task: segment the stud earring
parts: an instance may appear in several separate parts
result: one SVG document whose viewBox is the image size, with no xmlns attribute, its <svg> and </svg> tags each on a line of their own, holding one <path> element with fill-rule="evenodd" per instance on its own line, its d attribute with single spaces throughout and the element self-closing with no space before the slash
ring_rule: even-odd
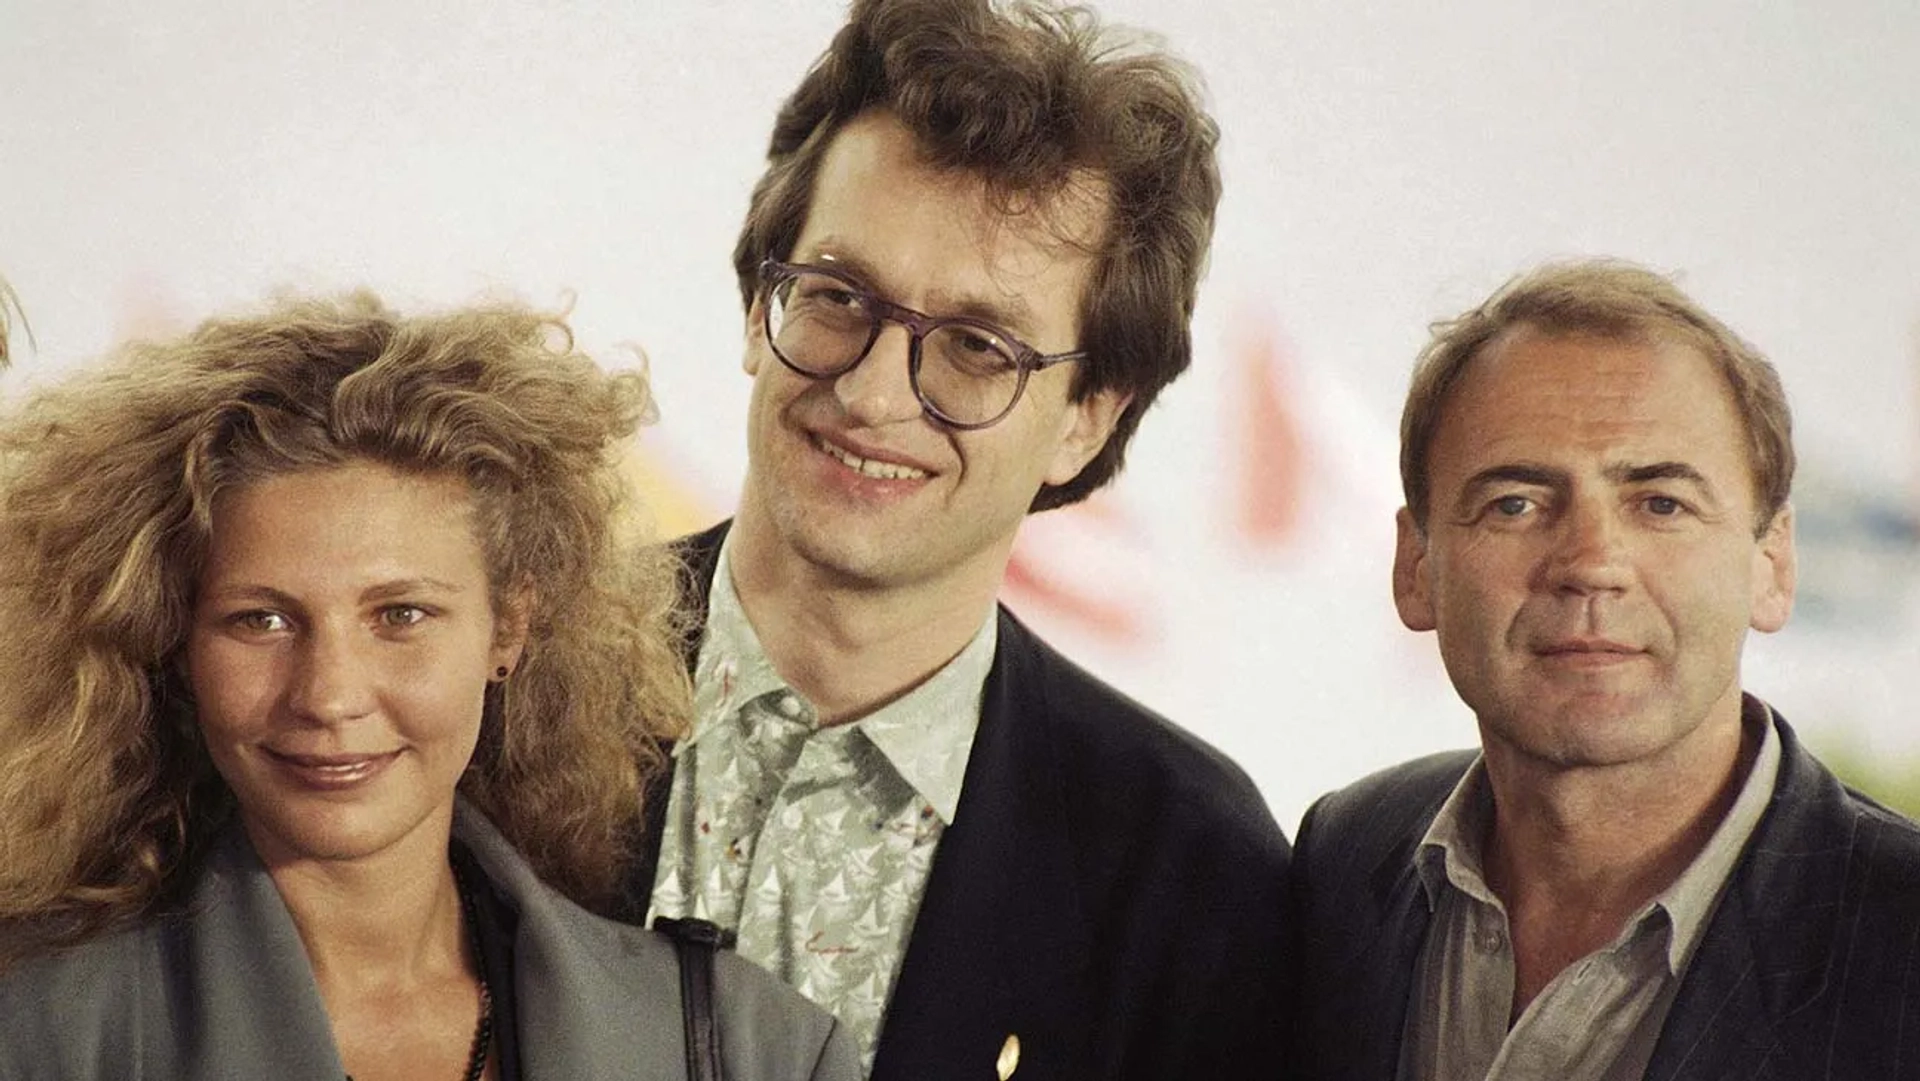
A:
<svg viewBox="0 0 1920 1081">
<path fill-rule="evenodd" d="M 496 668 L 494 673 L 496 680 L 505 680 L 510 673 L 510 669 L 503 665 Z"/>
</svg>

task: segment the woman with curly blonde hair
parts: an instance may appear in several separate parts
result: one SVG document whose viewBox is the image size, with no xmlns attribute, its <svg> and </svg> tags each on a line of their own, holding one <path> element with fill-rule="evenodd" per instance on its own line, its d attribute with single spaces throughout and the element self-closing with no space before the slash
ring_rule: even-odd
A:
<svg viewBox="0 0 1920 1081">
<path fill-rule="evenodd" d="M 670 557 L 625 535 L 619 449 L 652 408 L 643 376 L 601 372 L 558 318 L 508 304 L 400 319 L 363 293 L 338 302 L 287 302 L 260 317 L 212 320 L 178 341 L 130 345 L 105 368 L 38 393 L 0 419 L 0 900 L 0 1076 L 143 1076 L 380 1077 L 656 1076 L 685 1066 L 678 970 L 671 945 L 583 910 L 610 911 L 640 823 L 640 796 L 688 708 Z M 831 1021 L 749 966 L 721 957 L 717 979 L 726 1063 L 733 1078 L 851 1076 L 850 1051 Z"/>
</svg>

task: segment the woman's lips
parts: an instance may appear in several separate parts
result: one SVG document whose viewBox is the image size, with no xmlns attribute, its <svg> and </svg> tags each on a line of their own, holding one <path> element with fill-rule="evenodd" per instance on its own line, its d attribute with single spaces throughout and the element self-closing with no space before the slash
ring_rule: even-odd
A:
<svg viewBox="0 0 1920 1081">
<path fill-rule="evenodd" d="M 397 759 L 401 752 L 395 751 L 382 754 L 339 754 L 313 755 L 284 753 L 268 748 L 266 753 L 282 770 L 307 787 L 324 790 L 345 790 L 364 784 L 375 778 Z"/>
</svg>

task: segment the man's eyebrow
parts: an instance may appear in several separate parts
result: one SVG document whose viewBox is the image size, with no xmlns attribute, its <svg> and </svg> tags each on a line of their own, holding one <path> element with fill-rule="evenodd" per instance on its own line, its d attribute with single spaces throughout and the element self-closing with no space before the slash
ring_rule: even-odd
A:
<svg viewBox="0 0 1920 1081">
<path fill-rule="evenodd" d="M 1003 294 L 992 298 L 976 295 L 955 295 L 936 291 L 928 302 L 926 314 L 936 317 L 962 317 L 990 324 L 1021 337 L 1031 335 L 1033 309 L 1024 297 L 1017 294 Z M 811 257 L 803 258 L 796 253 L 796 261 L 802 264 L 829 267 L 846 274 L 883 299 L 903 304 L 883 282 L 883 278 L 862 258 L 841 248 L 829 237 L 818 242 Z"/>
<path fill-rule="evenodd" d="M 1538 464 L 1523 463 L 1503 463 L 1485 468 L 1470 476 L 1462 486 L 1463 493 L 1469 493 L 1483 487 L 1498 483 L 1514 483 L 1545 487 L 1561 486 L 1566 483 L 1567 473 Z"/>
<path fill-rule="evenodd" d="M 949 297 L 936 293 L 938 314 L 945 316 L 960 316 L 987 323 L 1020 337 L 1030 337 L 1033 331 L 1032 318 L 1033 308 L 1022 296 L 1011 294 L 992 299 L 976 296 Z"/>
<path fill-rule="evenodd" d="M 1603 474 L 1614 483 L 1632 484 L 1658 480 L 1684 480 L 1710 492 L 1713 486 L 1704 475 L 1688 463 L 1676 461 L 1664 461 L 1645 465 L 1635 465 L 1628 463 L 1615 463 L 1606 467 Z"/>
</svg>

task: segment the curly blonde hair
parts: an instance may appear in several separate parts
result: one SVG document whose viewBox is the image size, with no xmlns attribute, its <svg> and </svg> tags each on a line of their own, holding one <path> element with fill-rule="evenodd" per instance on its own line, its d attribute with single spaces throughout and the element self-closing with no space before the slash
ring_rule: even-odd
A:
<svg viewBox="0 0 1920 1081">
<path fill-rule="evenodd" d="M 217 495 L 265 477 L 367 460 L 403 471 L 465 478 L 497 613 L 508 598 L 531 597 L 527 649 L 506 691 L 490 690 L 479 746 L 460 786 L 551 884 L 591 908 L 609 912 L 640 825 L 643 786 L 664 763 L 659 740 L 681 729 L 690 698 L 674 611 L 678 570 L 670 555 L 627 529 L 621 445 L 653 411 L 644 375 L 606 373 L 577 350 L 561 317 L 506 303 L 403 319 L 361 292 L 336 301 L 288 301 L 257 317 L 210 320 L 180 340 L 128 345 L 103 368 L 38 393 L 0 419 L 0 721 L 0 963 L 84 939 L 166 907 L 205 838 L 230 814 L 233 799 L 199 741 L 180 664 Z"/>
</svg>

